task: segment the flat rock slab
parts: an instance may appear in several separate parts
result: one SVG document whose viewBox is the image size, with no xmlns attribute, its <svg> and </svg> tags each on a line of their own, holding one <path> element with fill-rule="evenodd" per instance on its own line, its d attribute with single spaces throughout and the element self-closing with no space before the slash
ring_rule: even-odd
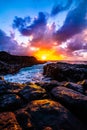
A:
<svg viewBox="0 0 87 130">
<path fill-rule="evenodd" d="M 87 122 L 87 96 L 84 95 L 71 89 L 60 86 L 61 87 L 57 87 L 52 90 L 51 93 L 55 98 L 58 102 L 59 101 L 68 108 L 76 113 L 79 117 Z"/>
<path fill-rule="evenodd" d="M 86 130 L 86 129 L 80 121 L 75 117 L 65 108 L 59 103 L 54 101 L 45 99 L 46 100 L 37 100 L 33 101 L 29 104 L 28 104 L 26 108 L 18 110 L 16 113 L 17 117 L 17 119 L 19 123 L 23 129 L 25 128 L 27 129 L 32 128 L 34 130 Z"/>
</svg>

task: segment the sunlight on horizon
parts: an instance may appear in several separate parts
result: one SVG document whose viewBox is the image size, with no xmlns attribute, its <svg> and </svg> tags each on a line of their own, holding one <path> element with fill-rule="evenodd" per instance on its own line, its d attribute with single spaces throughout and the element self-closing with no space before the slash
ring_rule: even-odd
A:
<svg viewBox="0 0 87 130">
<path fill-rule="evenodd" d="M 64 56 L 60 54 L 56 54 L 55 50 L 45 50 L 47 49 L 43 50 L 45 49 L 40 49 L 40 50 L 35 52 L 34 55 L 38 60 L 46 61 L 53 60 L 63 60 L 64 58 Z"/>
</svg>

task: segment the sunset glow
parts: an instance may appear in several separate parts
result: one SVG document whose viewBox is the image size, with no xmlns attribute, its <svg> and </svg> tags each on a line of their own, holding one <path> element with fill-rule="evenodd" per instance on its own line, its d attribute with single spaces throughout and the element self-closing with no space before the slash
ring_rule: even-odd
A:
<svg viewBox="0 0 87 130">
<path fill-rule="evenodd" d="M 52 60 L 63 60 L 64 59 L 63 55 L 57 53 L 57 55 L 55 51 L 56 50 L 50 50 L 52 49 L 48 50 L 45 50 L 41 49 L 35 53 L 34 56 L 39 60 L 47 61 Z"/>
<path fill-rule="evenodd" d="M 1 15 L 0 26 L 0 51 L 6 51 L 12 54 L 17 55 L 35 56 L 37 59 L 42 60 L 87 60 L 87 8 L 87 0 L 48 0 L 50 1 L 44 0 L 33 0 L 22 0 L 22 3 L 21 0 L 1 0 L 0 17 Z"/>
<path fill-rule="evenodd" d="M 46 55 L 43 55 L 41 58 L 42 60 L 46 60 L 47 59 Z"/>
</svg>

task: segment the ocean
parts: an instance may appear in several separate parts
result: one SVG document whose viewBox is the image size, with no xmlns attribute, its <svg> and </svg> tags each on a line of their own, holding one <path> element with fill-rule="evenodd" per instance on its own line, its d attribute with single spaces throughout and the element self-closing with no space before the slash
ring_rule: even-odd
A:
<svg viewBox="0 0 87 130">
<path fill-rule="evenodd" d="M 43 66 L 52 62 L 51 60 L 50 62 L 48 62 L 44 64 L 34 65 L 31 67 L 27 67 L 20 69 L 20 71 L 18 73 L 14 74 L 8 74 L 4 76 L 4 79 L 9 82 L 22 83 L 34 82 L 32 83 L 36 82 L 45 81 L 50 81 L 50 78 L 47 78 L 43 76 Z M 87 64 L 87 61 L 61 61 L 64 62 L 72 64 Z M 60 61 L 53 61 L 56 62 L 62 62 Z"/>
</svg>

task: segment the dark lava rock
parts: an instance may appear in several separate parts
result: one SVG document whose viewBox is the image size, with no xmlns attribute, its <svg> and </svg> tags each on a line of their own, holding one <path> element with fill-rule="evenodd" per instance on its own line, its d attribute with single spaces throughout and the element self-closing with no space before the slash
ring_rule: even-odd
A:
<svg viewBox="0 0 87 130">
<path fill-rule="evenodd" d="M 72 89 L 81 93 L 85 93 L 84 92 L 82 85 L 70 82 L 67 82 L 63 85 L 66 87 Z"/>
<path fill-rule="evenodd" d="M 24 84 L 14 83 L 7 82 L 4 80 L 0 80 L 0 111 L 8 111 L 15 110 L 19 108 L 23 105 L 25 104 L 25 102 L 23 98 L 21 98 L 23 97 L 18 94 L 20 90 L 22 90 L 23 89 L 25 85 Z"/>
<path fill-rule="evenodd" d="M 38 99 L 38 100 L 44 98 L 46 98 L 47 97 L 45 89 L 41 88 L 41 87 L 34 84 L 31 85 L 27 86 L 26 86 L 21 90 L 20 90 L 18 94 L 22 97 L 27 101 L 35 100 Z"/>
<path fill-rule="evenodd" d="M 15 117 L 14 113 L 10 112 L 2 112 L 4 113 L 0 113 L 0 130 L 22 130 L 17 121 Z"/>
<path fill-rule="evenodd" d="M 60 84 L 58 81 L 54 80 L 49 82 L 45 82 L 35 83 L 38 85 L 45 89 L 45 90 L 49 92 L 50 91 L 55 87 L 59 86 Z"/>
<path fill-rule="evenodd" d="M 22 100 L 18 95 L 12 94 L 7 94 L 3 95 L 0 95 L 0 111 L 10 111 L 15 110 L 23 105 L 23 101 Z"/>
<path fill-rule="evenodd" d="M 57 62 L 59 63 L 51 63 L 44 66 L 44 70 L 43 74 L 56 80 L 61 81 L 67 81 L 76 82 L 82 80 L 87 79 L 87 65 L 81 64 L 72 64 Z"/>
<path fill-rule="evenodd" d="M 16 94 L 25 86 L 23 84 L 15 83 L 6 82 L 5 80 L 3 81 L 4 80 L 0 80 L 0 94 L 8 94 L 9 93 Z"/>
<path fill-rule="evenodd" d="M 36 130 L 34 127 L 34 125 L 31 121 L 31 119 L 30 114 L 26 111 L 22 109 L 23 110 L 18 110 L 16 113 L 16 117 L 18 122 L 22 129 L 23 130 Z"/>
<path fill-rule="evenodd" d="M 84 95 L 80 93 L 75 91 L 68 88 L 62 87 L 61 86 L 59 87 L 54 88 L 51 92 L 53 96 L 53 98 L 54 96 L 56 100 L 60 102 L 64 105 L 69 109 L 75 113 L 79 118 L 80 116 L 80 119 L 85 121 L 86 123 L 87 121 L 87 96 Z"/>
<path fill-rule="evenodd" d="M 0 53 L 0 74 L 4 74 L 15 73 L 20 69 L 24 67 L 32 66 L 32 65 L 44 63 L 45 62 L 38 61 L 35 57 L 31 56 L 20 56 L 12 55 L 6 52 L 2 51 Z"/>
<path fill-rule="evenodd" d="M 59 103 L 51 100 L 46 100 L 47 99 L 43 100 L 38 100 L 32 101 L 29 105 L 28 104 L 26 108 L 18 110 L 16 113 L 17 117 L 17 119 L 19 123 L 23 130 L 27 129 L 27 130 L 31 128 L 31 129 L 36 130 L 86 130 L 85 126 L 83 126 L 83 124 L 74 116 L 65 108 Z"/>
</svg>

